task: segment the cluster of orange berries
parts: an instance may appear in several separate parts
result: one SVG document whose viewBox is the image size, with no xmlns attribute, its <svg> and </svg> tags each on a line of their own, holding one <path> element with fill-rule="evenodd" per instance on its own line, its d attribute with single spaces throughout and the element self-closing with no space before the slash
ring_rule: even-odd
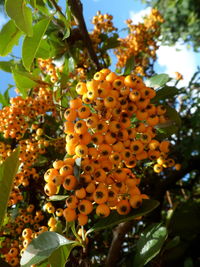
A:
<svg viewBox="0 0 200 267">
<path fill-rule="evenodd" d="M 99 34 L 105 32 L 110 32 L 118 30 L 113 25 L 112 19 L 113 21 L 113 16 L 109 14 L 101 14 L 101 13 L 99 10 L 95 16 L 94 16 L 92 20 L 92 24 L 94 24 L 94 32 L 98 32 Z"/>
<path fill-rule="evenodd" d="M 7 106 L 0 110 L 0 130 L 3 134 L 4 138 L 14 138 L 18 140 L 21 139 L 29 127 L 30 121 L 34 119 L 39 115 L 44 115 L 48 111 L 50 111 L 55 108 L 53 104 L 52 96 L 52 92 L 49 90 L 44 88 L 40 88 L 37 97 L 27 97 L 24 99 L 20 96 L 15 97 L 10 99 L 10 106 Z"/>
<path fill-rule="evenodd" d="M 4 227 L 3 235 L 12 236 L 1 242 L 1 253 L 6 262 L 7 262 L 12 266 L 19 266 L 20 258 L 26 248 L 32 239 L 36 237 L 43 232 L 48 231 L 48 227 L 44 226 L 41 222 L 44 220 L 44 216 L 42 211 L 38 210 L 34 212 L 35 208 L 33 204 L 29 204 L 26 209 L 20 209 L 18 215 L 13 222 L 8 222 Z"/>
<path fill-rule="evenodd" d="M 92 41 L 95 51 L 97 51 L 98 47 L 98 45 L 101 41 L 100 34 L 105 33 L 109 33 L 114 32 L 118 29 L 113 26 L 112 18 L 113 19 L 112 15 L 106 14 L 102 14 L 100 13 L 102 12 L 98 11 L 96 16 L 94 16 L 92 20 L 92 24 L 94 24 L 94 28 L 92 32 L 90 33 L 90 37 Z"/>
<path fill-rule="evenodd" d="M 11 150 L 11 145 L 9 144 L 5 144 L 4 142 L 0 142 L 0 164 L 3 163 L 6 158 L 10 155 L 11 155 L 12 149 Z"/>
<path fill-rule="evenodd" d="M 145 69 L 149 64 L 149 60 L 151 57 L 154 61 L 156 58 L 156 52 L 159 47 L 157 44 L 156 37 L 158 37 L 160 33 L 160 24 L 164 21 L 157 9 L 152 9 L 150 15 L 145 18 L 143 23 L 138 23 L 137 25 L 133 24 L 132 20 L 130 19 L 126 21 L 129 30 L 129 34 L 124 38 L 119 38 L 120 44 L 115 50 L 114 52 L 117 57 L 118 61 L 116 65 L 121 68 L 125 67 L 126 62 L 129 57 L 134 56 L 135 63 L 137 67 L 135 68 L 135 72 L 143 76 L 145 75 Z M 141 53 L 144 55 L 141 58 Z"/>
<path fill-rule="evenodd" d="M 45 192 L 48 196 L 54 195 L 64 188 L 69 196 L 66 200 L 66 207 L 63 212 L 63 215 L 68 222 L 77 219 L 80 225 L 86 224 L 88 220 L 88 216 L 96 207 L 96 214 L 105 217 L 110 214 L 110 209 L 116 209 L 119 214 L 128 214 L 132 208 L 136 208 L 140 206 L 143 198 L 147 198 L 147 196 L 141 193 L 138 187 L 140 180 L 133 174 L 131 169 L 135 168 L 138 162 L 147 159 L 154 161 L 162 157 L 166 160 L 170 144 L 168 140 L 160 142 L 155 139 L 156 132 L 154 127 L 165 119 L 166 108 L 161 105 L 155 105 L 150 103 L 151 99 L 155 97 L 156 93 L 154 89 L 145 86 L 141 78 L 135 75 L 119 76 L 107 69 L 103 69 L 96 73 L 91 81 L 85 82 L 79 82 L 75 88 L 80 97 L 70 100 L 69 107 L 64 114 L 64 131 L 66 135 L 66 149 L 68 158 L 53 162 L 53 168 L 47 170 L 44 176 L 46 183 L 44 188 Z M 80 174 L 76 175 L 74 169 L 77 169 L 76 163 L 77 159 L 81 159 L 81 163 L 79 169 Z M 137 124 L 132 123 L 132 118 L 137 119 Z"/>
<path fill-rule="evenodd" d="M 45 59 L 39 58 L 38 60 L 38 64 L 41 69 L 44 73 L 50 77 L 50 81 L 53 83 L 54 83 L 58 80 L 57 69 L 55 65 L 54 63 L 53 65 L 52 59 Z"/>
</svg>

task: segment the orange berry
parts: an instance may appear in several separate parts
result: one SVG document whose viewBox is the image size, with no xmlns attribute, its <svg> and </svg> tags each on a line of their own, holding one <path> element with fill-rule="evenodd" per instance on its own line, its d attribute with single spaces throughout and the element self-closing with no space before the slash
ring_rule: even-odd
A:
<svg viewBox="0 0 200 267">
<path fill-rule="evenodd" d="M 108 190 L 105 188 L 99 188 L 95 190 L 93 194 L 93 198 L 94 200 L 97 204 L 101 204 L 106 202 L 108 198 Z"/>
<path fill-rule="evenodd" d="M 69 105 L 71 109 L 77 109 L 81 107 L 82 106 L 82 102 L 81 98 L 75 98 L 77 99 L 73 99 L 69 101 Z"/>
<path fill-rule="evenodd" d="M 142 199 L 141 195 L 132 195 L 130 199 L 129 200 L 130 204 L 132 208 L 139 208 L 140 207 L 142 203 Z"/>
<path fill-rule="evenodd" d="M 130 207 L 129 201 L 127 200 L 122 200 L 118 202 L 116 208 L 117 208 L 117 212 L 121 215 L 127 215 L 130 211 L 131 208 Z"/>
<path fill-rule="evenodd" d="M 104 204 L 99 204 L 96 209 L 96 214 L 99 216 L 104 217 L 108 217 L 110 214 L 110 209 L 107 205 L 103 203 Z"/>
<path fill-rule="evenodd" d="M 63 187 L 67 190 L 73 190 L 77 184 L 77 180 L 75 176 L 71 175 L 67 175 L 64 179 L 63 183 Z"/>
<path fill-rule="evenodd" d="M 84 214 L 81 213 L 77 215 L 79 216 L 77 217 L 79 225 L 84 226 L 86 223 L 87 225 L 88 220 L 88 216 Z"/>
<path fill-rule="evenodd" d="M 87 215 L 91 213 L 93 209 L 93 206 L 91 201 L 87 200 L 83 199 L 85 200 L 81 200 L 78 206 L 78 209 L 81 214 Z"/>
<path fill-rule="evenodd" d="M 65 208 L 63 211 L 63 215 L 68 223 L 69 222 L 70 222 L 75 220 L 77 216 L 76 211 L 73 209 L 69 208 Z"/>
</svg>

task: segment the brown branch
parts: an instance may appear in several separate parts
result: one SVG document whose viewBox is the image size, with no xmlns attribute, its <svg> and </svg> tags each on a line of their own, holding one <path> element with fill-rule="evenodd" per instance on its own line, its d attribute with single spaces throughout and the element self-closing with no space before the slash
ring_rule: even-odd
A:
<svg viewBox="0 0 200 267">
<path fill-rule="evenodd" d="M 116 266 L 116 265 L 119 260 L 121 255 L 120 254 L 122 244 L 124 240 L 125 234 L 131 230 L 133 226 L 134 222 L 135 221 L 130 221 L 128 222 L 120 223 L 113 231 L 113 239 L 108 253 L 105 266 L 107 267 Z"/>
<path fill-rule="evenodd" d="M 77 21 L 79 26 L 80 31 L 82 35 L 83 41 L 88 51 L 89 55 L 91 59 L 95 64 L 98 70 L 100 69 L 100 65 L 96 54 L 92 45 L 92 42 L 88 33 L 87 29 L 83 15 L 83 9 L 80 0 L 68 0 L 68 4 L 70 5 L 71 9 L 71 10 Z"/>
<path fill-rule="evenodd" d="M 55 8 L 58 13 L 60 13 L 60 15 L 62 15 L 65 19 L 65 16 L 63 12 L 62 11 L 62 10 L 55 0 L 50 0 L 50 1 Z"/>
<path fill-rule="evenodd" d="M 171 197 L 170 192 L 168 189 L 166 192 L 166 197 L 168 202 L 170 206 L 170 208 L 173 208 L 173 203 Z"/>
</svg>

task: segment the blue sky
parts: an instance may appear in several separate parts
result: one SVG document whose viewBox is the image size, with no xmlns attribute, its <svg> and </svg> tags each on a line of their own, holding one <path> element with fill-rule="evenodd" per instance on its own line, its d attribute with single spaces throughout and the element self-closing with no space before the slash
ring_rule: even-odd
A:
<svg viewBox="0 0 200 267">
<path fill-rule="evenodd" d="M 82 0 L 83 6 L 84 15 L 89 32 L 92 28 L 91 20 L 98 10 L 102 12 L 103 14 L 106 13 L 113 15 L 113 19 L 115 27 L 119 30 L 125 27 L 125 20 L 131 17 L 136 24 L 142 17 L 151 10 L 145 6 L 147 5 L 141 4 L 141 0 Z M 200 53 L 198 54 L 194 53 L 192 50 L 188 50 L 185 45 L 181 45 L 179 42 L 176 46 L 172 47 L 167 47 L 161 46 L 158 51 L 158 58 L 156 66 L 156 73 L 167 73 L 173 77 L 176 70 L 183 74 L 184 78 L 185 78 L 181 85 L 185 85 L 190 79 L 192 75 L 195 71 L 198 64 L 200 67 Z M 6 90 L 8 84 L 14 84 L 11 74 L 0 71 L 0 93 Z M 21 54 L 20 47 L 15 47 L 13 54 L 20 56 Z M 0 14 L 0 29 L 6 20 L 4 16 Z M 59 4 L 65 8 L 65 0 L 59 0 Z M 7 56 L 6 58 L 0 58 L 0 61 L 9 60 Z"/>
</svg>

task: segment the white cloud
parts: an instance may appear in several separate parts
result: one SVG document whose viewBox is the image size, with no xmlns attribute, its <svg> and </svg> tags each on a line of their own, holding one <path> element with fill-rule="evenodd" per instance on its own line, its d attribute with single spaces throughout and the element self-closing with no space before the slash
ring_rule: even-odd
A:
<svg viewBox="0 0 200 267">
<path fill-rule="evenodd" d="M 187 49 L 186 45 L 178 43 L 174 46 L 170 46 L 172 47 L 166 46 L 160 46 L 160 47 L 157 52 L 157 61 L 159 65 L 165 68 L 164 72 L 168 74 L 172 77 L 175 77 L 175 72 L 178 72 L 182 74 L 184 79 L 178 83 L 181 86 L 187 85 L 190 80 L 192 76 L 196 70 L 195 53 L 192 51 Z"/>
<path fill-rule="evenodd" d="M 132 19 L 133 23 L 136 24 L 143 21 L 143 18 L 147 15 L 149 15 L 151 11 L 151 7 L 147 7 L 147 8 L 142 10 L 138 12 L 130 11 L 129 14 L 130 19 Z"/>
</svg>

